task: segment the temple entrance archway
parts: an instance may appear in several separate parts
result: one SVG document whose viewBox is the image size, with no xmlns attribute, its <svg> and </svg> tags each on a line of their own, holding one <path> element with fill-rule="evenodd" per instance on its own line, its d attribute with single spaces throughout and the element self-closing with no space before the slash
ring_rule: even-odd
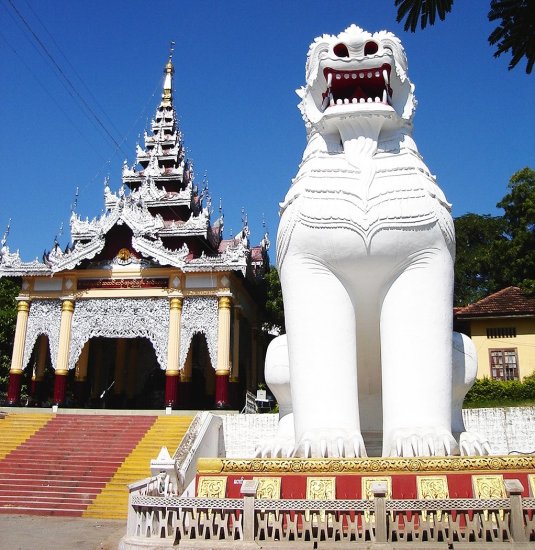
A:
<svg viewBox="0 0 535 550">
<path fill-rule="evenodd" d="M 28 397 L 28 404 L 32 406 L 49 406 L 51 401 L 54 384 L 54 371 L 51 354 L 51 348 L 48 334 L 44 333 L 36 333 L 34 341 L 33 348 L 29 349 L 29 357 L 27 365 L 24 371 L 24 378 L 26 385 Z"/>
<path fill-rule="evenodd" d="M 215 401 L 215 371 L 211 362 L 209 350 L 205 334 L 198 332 L 192 336 L 190 347 L 187 353 L 182 379 L 185 383 L 181 384 L 180 400 L 182 408 L 209 409 L 213 409 Z"/>
<path fill-rule="evenodd" d="M 87 372 L 85 405 L 93 408 L 134 409 L 159 409 L 163 407 L 163 398 L 165 381 L 164 372 L 160 367 L 152 343 L 145 337 L 129 338 L 118 338 L 96 337 L 90 339 L 87 344 L 89 348 L 87 360 Z"/>
</svg>

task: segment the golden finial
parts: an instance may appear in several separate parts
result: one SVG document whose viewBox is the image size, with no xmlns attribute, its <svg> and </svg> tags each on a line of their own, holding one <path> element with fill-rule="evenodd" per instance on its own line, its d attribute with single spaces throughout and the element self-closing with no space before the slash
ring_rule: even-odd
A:
<svg viewBox="0 0 535 550">
<path fill-rule="evenodd" d="M 168 74 L 173 74 L 174 72 L 174 67 L 172 62 L 173 52 L 174 54 L 175 41 L 170 41 L 170 44 L 168 61 L 165 68 L 165 73 Z"/>
<path fill-rule="evenodd" d="M 163 90 L 163 94 L 162 98 L 165 104 L 170 104 L 172 100 L 172 77 L 174 73 L 174 67 L 172 62 L 172 58 L 174 50 L 175 42 L 171 40 L 170 44 L 169 57 L 165 67 L 164 73 L 165 75 Z"/>
</svg>

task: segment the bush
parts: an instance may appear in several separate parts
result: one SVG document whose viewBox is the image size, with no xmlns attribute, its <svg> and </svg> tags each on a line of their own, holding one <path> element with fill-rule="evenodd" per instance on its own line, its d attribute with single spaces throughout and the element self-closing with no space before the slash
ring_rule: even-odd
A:
<svg viewBox="0 0 535 550">
<path fill-rule="evenodd" d="M 516 380 L 502 381 L 485 378 L 476 380 L 473 386 L 468 392 L 464 402 L 464 406 L 469 407 L 498 406 L 512 406 L 520 404 L 527 404 L 531 403 L 535 404 L 535 372 L 531 375 L 526 377 L 521 381 Z"/>
</svg>

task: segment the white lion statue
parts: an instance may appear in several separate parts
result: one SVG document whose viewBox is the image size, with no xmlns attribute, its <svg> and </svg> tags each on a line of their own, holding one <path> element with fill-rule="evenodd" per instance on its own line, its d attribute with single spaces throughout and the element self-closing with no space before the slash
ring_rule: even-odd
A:
<svg viewBox="0 0 535 550">
<path fill-rule="evenodd" d="M 452 363 L 452 296 L 455 241 L 450 205 L 423 161 L 411 136 L 415 106 L 414 87 L 407 75 L 407 59 L 399 39 L 387 31 L 371 34 L 353 24 L 338 36 L 324 35 L 311 44 L 306 65 L 306 86 L 297 91 L 307 131 L 307 144 L 301 164 L 282 205 L 277 242 L 277 260 L 284 298 L 287 334 L 271 343 L 266 362 L 266 379 L 279 401 L 281 412 L 278 437 L 258 450 L 261 456 L 342 457 L 367 456 L 362 433 L 382 433 L 382 456 L 408 456 L 488 453 L 488 445 L 484 438 L 464 431 L 460 412 L 463 398 L 475 376 L 475 354 L 468 338 L 455 337 L 461 355 Z"/>
</svg>

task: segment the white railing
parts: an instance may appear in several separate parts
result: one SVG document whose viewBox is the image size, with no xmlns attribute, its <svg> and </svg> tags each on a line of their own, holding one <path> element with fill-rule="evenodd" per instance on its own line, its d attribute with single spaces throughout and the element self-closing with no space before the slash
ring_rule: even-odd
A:
<svg viewBox="0 0 535 550">
<path fill-rule="evenodd" d="M 451 548 L 473 544 L 475 549 L 486 543 L 501 544 L 500 549 L 519 543 L 535 542 L 535 498 L 522 498 L 519 490 L 508 490 L 509 498 L 497 499 L 390 500 L 385 498 L 384 492 L 376 491 L 373 500 L 261 500 L 246 496 L 242 499 L 219 499 L 162 497 L 130 492 L 128 535 L 122 540 L 123 549 L 133 548 L 143 540 L 151 539 L 159 548 L 172 547 L 180 541 L 210 540 L 212 549 L 235 540 L 259 543 L 299 543 L 300 548 L 336 545 L 366 544 L 369 549 L 387 544 L 408 543 L 407 547 L 428 546 Z"/>
</svg>

